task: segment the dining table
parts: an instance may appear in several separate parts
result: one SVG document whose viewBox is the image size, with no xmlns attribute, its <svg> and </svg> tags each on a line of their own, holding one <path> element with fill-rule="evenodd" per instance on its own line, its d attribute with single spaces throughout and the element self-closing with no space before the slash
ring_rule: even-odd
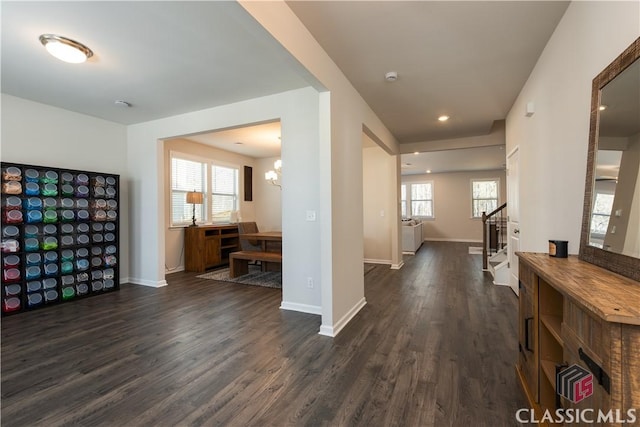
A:
<svg viewBox="0 0 640 427">
<path fill-rule="evenodd" d="M 280 231 L 263 231 L 265 232 L 248 233 L 244 233 L 239 235 L 240 239 L 254 240 L 259 241 L 262 247 L 263 252 L 281 252 L 282 232 Z M 279 242 L 279 244 L 268 244 L 271 242 Z"/>
</svg>

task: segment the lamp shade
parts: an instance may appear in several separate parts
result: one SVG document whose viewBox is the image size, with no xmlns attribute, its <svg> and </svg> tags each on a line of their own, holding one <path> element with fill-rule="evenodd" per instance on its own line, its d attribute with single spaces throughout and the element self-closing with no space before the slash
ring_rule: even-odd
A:
<svg viewBox="0 0 640 427">
<path fill-rule="evenodd" d="M 203 194 L 199 192 L 188 192 L 186 196 L 186 201 L 187 203 L 196 204 L 202 204 L 203 202 Z"/>
</svg>

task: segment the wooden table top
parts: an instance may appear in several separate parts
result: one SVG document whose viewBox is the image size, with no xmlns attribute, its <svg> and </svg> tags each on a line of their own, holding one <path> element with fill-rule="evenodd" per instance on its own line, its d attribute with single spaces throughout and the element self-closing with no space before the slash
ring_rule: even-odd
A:
<svg viewBox="0 0 640 427">
<path fill-rule="evenodd" d="M 266 231 L 268 232 L 248 233 L 240 234 L 241 238 L 258 240 L 277 241 L 282 241 L 282 231 Z"/>
<path fill-rule="evenodd" d="M 532 267 L 536 274 L 560 292 L 591 311 L 598 316 L 606 321 L 627 324 L 640 325 L 640 283 L 597 266 L 581 260 L 576 256 L 565 258 L 552 257 L 545 253 L 516 252 L 521 261 Z"/>
</svg>

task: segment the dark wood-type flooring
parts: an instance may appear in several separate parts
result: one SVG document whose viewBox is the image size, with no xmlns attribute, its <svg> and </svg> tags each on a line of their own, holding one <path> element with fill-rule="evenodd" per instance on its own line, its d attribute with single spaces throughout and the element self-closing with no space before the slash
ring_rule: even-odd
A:
<svg viewBox="0 0 640 427">
<path fill-rule="evenodd" d="M 335 339 L 318 335 L 320 316 L 280 310 L 281 290 L 197 279 L 192 273 L 178 273 L 168 276 L 169 287 L 158 289 L 123 284 L 120 291 L 2 319 L 1 368 L 2 426 L 319 426 L 515 426 L 515 411 L 526 404 L 515 378 L 514 366 L 517 355 L 517 299 L 510 289 L 492 285 L 489 277 L 481 272 L 480 255 L 469 255 L 465 243 L 427 243 L 397 271 L 378 265 L 365 275 L 366 306 Z"/>
</svg>

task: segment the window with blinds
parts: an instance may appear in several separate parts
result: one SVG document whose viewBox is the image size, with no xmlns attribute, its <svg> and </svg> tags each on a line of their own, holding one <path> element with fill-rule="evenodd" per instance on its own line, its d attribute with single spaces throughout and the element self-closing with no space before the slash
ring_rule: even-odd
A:
<svg viewBox="0 0 640 427">
<path fill-rule="evenodd" d="M 171 152 L 171 226 L 182 226 L 191 224 L 193 215 L 193 205 L 186 202 L 186 196 L 188 192 L 196 191 L 203 193 L 203 204 L 195 206 L 195 215 L 197 223 L 227 223 L 231 221 L 232 212 L 239 210 L 239 169 L 233 166 L 217 164 L 204 158 L 193 157 L 183 153 Z"/>
<path fill-rule="evenodd" d="M 206 178 L 206 164 L 195 161 L 177 157 L 172 157 L 171 162 L 171 225 L 176 226 L 190 224 L 192 220 L 194 205 L 186 203 L 186 194 L 192 191 L 203 192 L 205 201 L 207 200 L 205 188 Z M 195 205 L 195 216 L 197 222 L 203 222 L 205 218 L 205 204 L 200 205 Z"/>
<path fill-rule="evenodd" d="M 211 198 L 212 218 L 213 222 L 230 222 L 232 212 L 238 210 L 238 169 L 224 166 L 212 165 L 211 170 Z"/>
</svg>

